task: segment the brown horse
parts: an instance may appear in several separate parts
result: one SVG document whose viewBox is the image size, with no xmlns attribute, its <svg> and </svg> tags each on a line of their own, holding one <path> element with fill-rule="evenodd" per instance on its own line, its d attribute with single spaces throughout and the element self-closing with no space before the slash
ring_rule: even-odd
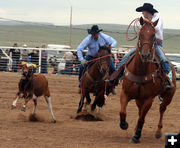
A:
<svg viewBox="0 0 180 148">
<path fill-rule="evenodd" d="M 98 112 L 100 109 L 104 104 L 105 102 L 105 98 L 104 94 L 106 94 L 108 95 L 110 90 L 108 86 L 106 87 L 107 82 L 106 81 L 109 75 L 110 62 L 110 58 L 111 50 L 109 47 L 103 46 L 98 48 L 100 49 L 99 50 L 97 56 L 98 60 L 97 60 L 89 65 L 83 73 L 80 86 L 81 90 L 81 98 L 79 104 L 79 106 L 77 112 L 78 113 L 82 111 L 82 109 L 84 102 L 84 98 L 86 98 L 85 109 L 86 111 L 89 104 L 90 105 L 91 102 L 90 93 L 92 93 L 95 95 L 95 99 L 92 105 L 91 106 L 91 111 L 94 111 L 96 107 L 96 104 L 99 108 Z"/>
<path fill-rule="evenodd" d="M 173 66 L 171 66 L 172 71 L 173 75 L 173 81 L 174 87 L 167 91 L 164 90 L 164 84 L 167 78 L 162 70 L 156 55 L 154 46 L 155 42 L 155 31 L 154 27 L 157 25 L 158 21 L 152 23 L 146 21 L 141 18 L 140 23 L 142 27 L 139 33 L 139 38 L 135 55 L 131 62 L 127 64 L 125 69 L 120 100 L 121 107 L 120 114 L 120 125 L 121 129 L 125 130 L 128 128 L 128 124 L 126 121 L 126 108 L 128 103 L 131 99 L 135 99 L 137 106 L 139 110 L 139 118 L 137 123 L 135 135 L 131 138 L 130 142 L 135 143 L 139 143 L 143 126 L 145 121 L 145 117 L 150 108 L 155 97 L 160 94 L 163 99 L 162 103 L 160 105 L 160 110 L 159 108 L 160 116 L 159 122 L 158 124 L 158 128 L 155 134 L 156 138 L 161 138 L 162 134 L 161 130 L 163 126 L 162 124 L 163 116 L 167 106 L 170 104 L 176 89 L 176 81 L 175 74 Z"/>
</svg>

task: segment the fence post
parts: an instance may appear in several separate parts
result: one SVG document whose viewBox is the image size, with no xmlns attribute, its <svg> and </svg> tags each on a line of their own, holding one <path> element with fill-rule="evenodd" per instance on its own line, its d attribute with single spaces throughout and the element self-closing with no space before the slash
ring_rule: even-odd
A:
<svg viewBox="0 0 180 148">
<path fill-rule="evenodd" d="M 42 50 L 40 48 L 39 50 L 39 73 L 41 73 L 41 59 L 42 53 L 41 55 Z"/>
</svg>

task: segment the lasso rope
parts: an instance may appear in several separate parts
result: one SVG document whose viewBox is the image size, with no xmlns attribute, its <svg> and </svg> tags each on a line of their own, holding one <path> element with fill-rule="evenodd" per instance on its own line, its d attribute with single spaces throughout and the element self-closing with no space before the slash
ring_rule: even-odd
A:
<svg viewBox="0 0 180 148">
<path fill-rule="evenodd" d="M 138 36 L 138 32 L 139 32 L 140 28 L 138 24 L 139 20 L 139 18 L 137 18 L 133 20 L 129 25 L 126 31 L 126 39 L 127 41 L 131 41 L 135 40 Z M 135 37 L 131 38 L 128 38 L 128 33 L 130 28 L 133 24 L 134 23 L 133 29 L 135 34 Z M 137 32 L 136 30 L 137 28 L 138 30 Z"/>
<path fill-rule="evenodd" d="M 101 57 L 99 57 L 94 59 L 83 63 L 72 66 L 62 69 L 58 71 L 53 72 L 53 74 L 55 74 L 62 71 L 73 68 L 77 67 L 81 65 L 89 63 L 95 61 L 108 57 L 113 55 L 111 54 L 109 54 Z"/>
</svg>

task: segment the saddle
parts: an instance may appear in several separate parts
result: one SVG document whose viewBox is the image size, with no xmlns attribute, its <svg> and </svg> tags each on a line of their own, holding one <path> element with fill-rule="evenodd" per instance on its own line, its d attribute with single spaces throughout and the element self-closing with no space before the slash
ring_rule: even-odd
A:
<svg viewBox="0 0 180 148">
<path fill-rule="evenodd" d="M 110 80 L 109 81 L 110 85 L 115 86 L 117 86 L 119 84 L 119 80 L 122 79 L 124 78 L 122 77 L 125 77 L 131 81 L 135 82 L 136 83 L 142 83 L 140 84 L 146 83 L 150 81 L 154 81 L 152 82 L 154 83 L 156 77 L 162 78 L 161 79 L 163 83 L 162 84 L 163 86 L 166 80 L 164 78 L 165 73 L 163 71 L 161 66 L 159 57 L 155 54 L 152 60 L 152 62 L 153 62 L 157 65 L 158 69 L 155 71 L 149 74 L 142 77 L 143 76 L 138 76 L 130 72 L 127 67 L 131 63 L 134 58 L 136 53 L 135 52 L 131 54 L 130 57 L 127 62 L 118 69 L 110 76 Z"/>
</svg>

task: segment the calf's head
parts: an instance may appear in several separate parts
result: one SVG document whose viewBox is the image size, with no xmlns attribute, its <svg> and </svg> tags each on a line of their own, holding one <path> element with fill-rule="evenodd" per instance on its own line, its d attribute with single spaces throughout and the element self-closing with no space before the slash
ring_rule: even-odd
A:
<svg viewBox="0 0 180 148">
<path fill-rule="evenodd" d="M 31 78 L 33 75 L 33 68 L 34 68 L 33 64 L 29 63 L 25 63 L 27 64 L 23 64 L 22 70 L 22 74 L 23 78 Z"/>
</svg>

